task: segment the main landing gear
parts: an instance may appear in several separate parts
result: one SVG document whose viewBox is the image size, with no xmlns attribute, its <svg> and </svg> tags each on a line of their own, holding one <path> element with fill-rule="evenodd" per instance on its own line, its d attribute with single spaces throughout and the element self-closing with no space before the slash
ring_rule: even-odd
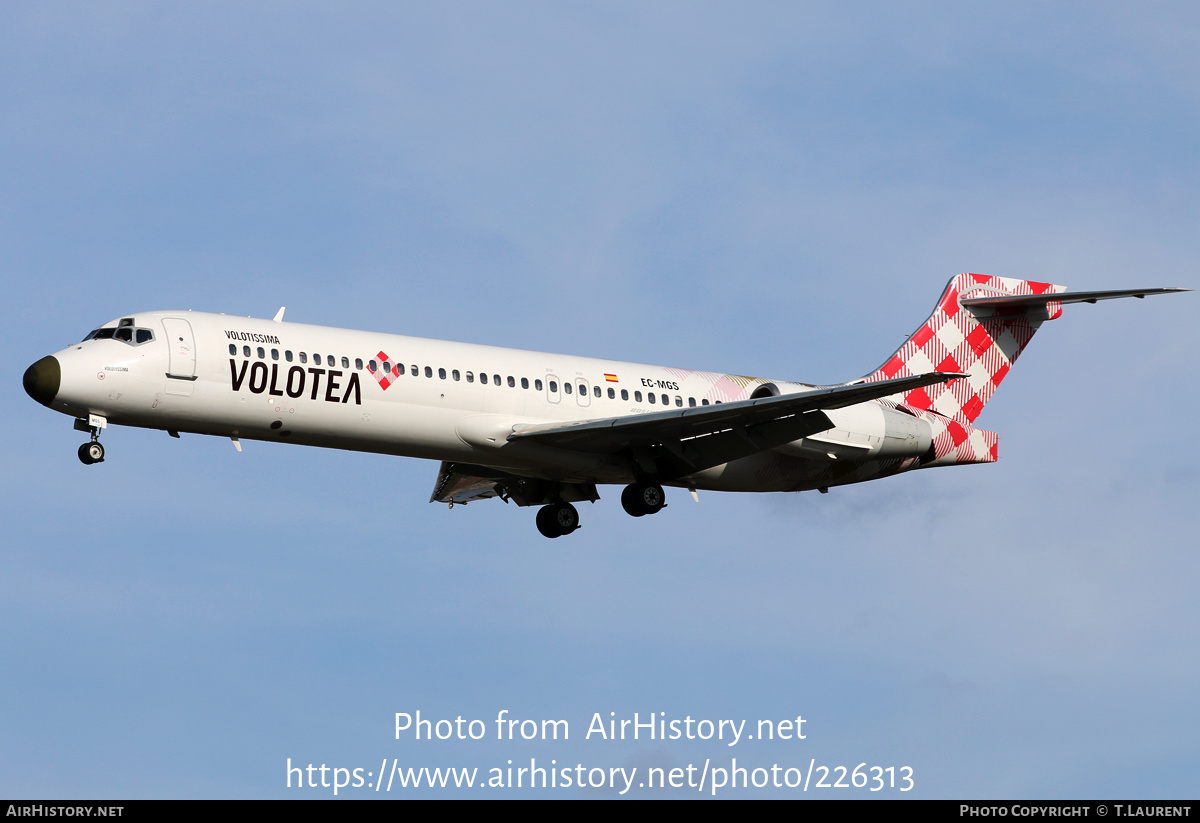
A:
<svg viewBox="0 0 1200 823">
<path fill-rule="evenodd" d="M 577 509 L 569 503 L 558 502 L 543 506 L 536 515 L 536 524 L 539 531 L 545 537 L 552 538 L 567 535 L 579 528 L 579 515 Z"/>
<path fill-rule="evenodd" d="M 621 496 L 621 502 L 624 509 L 631 516 L 638 517 L 656 513 L 666 506 L 664 490 L 659 484 L 639 482 L 631 484 L 624 489 Z"/>
<path fill-rule="evenodd" d="M 542 535 L 549 538 L 555 538 L 572 533 L 579 528 L 579 515 L 577 509 L 569 503 L 559 501 L 545 505 L 536 514 L 536 525 Z M 657 513 L 666 506 L 664 490 L 660 484 L 649 482 L 638 482 L 629 485 L 623 491 L 621 497 L 622 506 L 628 514 L 637 517 Z"/>
</svg>

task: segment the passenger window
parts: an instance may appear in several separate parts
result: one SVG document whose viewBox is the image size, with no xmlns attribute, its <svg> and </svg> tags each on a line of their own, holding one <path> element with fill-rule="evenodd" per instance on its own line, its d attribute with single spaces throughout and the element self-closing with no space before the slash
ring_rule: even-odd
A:
<svg viewBox="0 0 1200 823">
<path fill-rule="evenodd" d="M 688 399 L 689 407 L 694 407 L 696 406 L 696 402 L 694 397 L 689 397 Z"/>
<path fill-rule="evenodd" d="M 563 383 L 563 389 L 566 394 L 571 394 L 573 390 L 571 383 Z"/>
<path fill-rule="evenodd" d="M 257 347 L 257 355 L 258 359 L 265 359 L 265 352 L 264 348 L 260 346 L 261 347 Z"/>
<path fill-rule="evenodd" d="M 607 395 L 609 399 L 615 399 L 615 390 L 610 386 L 607 390 Z"/>
<path fill-rule="evenodd" d="M 293 354 L 291 350 L 285 350 L 284 354 L 286 362 L 293 362 Z"/>
<path fill-rule="evenodd" d="M 628 390 L 622 389 L 620 393 L 622 401 L 628 401 L 629 397 Z"/>
<path fill-rule="evenodd" d="M 647 394 L 647 399 L 650 404 L 656 404 L 656 396 L 652 392 Z"/>
<path fill-rule="evenodd" d="M 439 378 L 444 380 L 447 376 L 446 370 L 443 368 L 439 368 L 438 371 Z"/>
<path fill-rule="evenodd" d="M 598 385 L 593 387 L 593 392 L 594 396 L 598 398 L 602 395 L 601 389 Z"/>
<path fill-rule="evenodd" d="M 236 356 L 237 352 L 237 348 L 235 344 L 229 344 L 229 352 L 231 356 Z"/>
<path fill-rule="evenodd" d="M 515 382 L 514 377 L 510 375 L 507 378 L 507 383 L 508 387 L 513 388 L 516 386 Z"/>
<path fill-rule="evenodd" d="M 452 377 L 454 381 L 460 381 L 460 371 L 456 369 L 452 371 Z"/>
<path fill-rule="evenodd" d="M 498 386 L 501 384 L 501 379 L 500 375 L 493 374 L 493 383 Z"/>
<path fill-rule="evenodd" d="M 356 358 L 355 362 L 355 366 L 356 370 L 363 370 L 363 362 L 361 358 Z"/>
<path fill-rule="evenodd" d="M 680 408 L 683 404 L 682 399 L 680 396 L 676 396 L 675 399 L 675 405 Z"/>
<path fill-rule="evenodd" d="M 378 367 L 377 363 L 374 359 L 368 360 L 368 368 L 372 373 L 376 371 Z"/>
<path fill-rule="evenodd" d="M 543 382 L 539 379 L 535 379 L 534 386 L 537 391 L 541 391 L 543 387 Z"/>
<path fill-rule="evenodd" d="M 349 361 L 348 357 L 341 357 L 342 369 L 349 369 Z"/>
<path fill-rule="evenodd" d="M 146 343 L 153 339 L 153 332 L 148 329 L 136 329 L 136 340 L 138 344 Z"/>
<path fill-rule="evenodd" d="M 426 366 L 424 370 L 426 378 L 432 378 L 433 374 L 432 367 Z"/>
<path fill-rule="evenodd" d="M 529 389 L 529 383 L 528 378 L 522 377 L 520 382 L 523 389 Z"/>
<path fill-rule="evenodd" d="M 474 382 L 474 373 L 471 371 L 466 371 L 466 380 L 469 384 Z"/>
<path fill-rule="evenodd" d="M 243 346 L 243 356 L 249 358 L 251 355 L 251 351 L 249 346 Z"/>
<path fill-rule="evenodd" d="M 558 385 L 556 381 L 551 380 L 549 383 L 549 391 L 553 393 L 558 392 Z"/>
<path fill-rule="evenodd" d="M 702 399 L 701 403 L 703 407 L 704 406 L 708 406 L 710 402 L 706 399 Z"/>
<path fill-rule="evenodd" d="M 419 367 L 415 364 L 411 366 L 411 376 L 419 376 Z"/>
<path fill-rule="evenodd" d="M 635 402 L 641 402 L 642 400 L 642 396 L 640 391 L 636 391 L 635 390 L 634 395 Z"/>
<path fill-rule="evenodd" d="M 485 373 L 480 373 L 480 380 L 481 384 L 488 384 L 488 375 Z"/>
<path fill-rule="evenodd" d="M 271 349 L 271 356 L 272 360 L 277 361 L 279 360 L 279 353 L 278 349 Z"/>
</svg>

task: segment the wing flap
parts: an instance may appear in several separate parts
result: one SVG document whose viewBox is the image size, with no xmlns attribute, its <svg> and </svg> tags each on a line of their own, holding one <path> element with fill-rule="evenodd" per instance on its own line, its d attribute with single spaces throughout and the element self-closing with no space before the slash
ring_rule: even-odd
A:
<svg viewBox="0 0 1200 823">
<path fill-rule="evenodd" d="M 505 479 L 512 476 L 506 473 L 480 466 L 468 466 L 443 461 L 429 502 L 457 503 L 461 504 L 499 496 L 498 484 Z"/>
<path fill-rule="evenodd" d="M 465 505 L 470 502 L 497 497 L 520 506 L 543 505 L 554 502 L 573 502 L 594 501 L 599 499 L 595 483 L 587 482 L 558 483 L 536 478 L 522 476 L 483 465 L 442 462 L 430 502 L 435 502 Z"/>
</svg>

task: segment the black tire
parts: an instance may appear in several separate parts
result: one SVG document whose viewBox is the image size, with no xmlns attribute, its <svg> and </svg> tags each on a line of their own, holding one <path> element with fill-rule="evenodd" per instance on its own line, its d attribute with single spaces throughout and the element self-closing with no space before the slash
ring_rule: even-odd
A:
<svg viewBox="0 0 1200 823">
<path fill-rule="evenodd" d="M 638 517 L 644 516 L 647 512 L 641 506 L 638 491 L 639 484 L 632 484 L 624 488 L 621 495 L 621 503 L 623 508 L 629 516 Z"/>
<path fill-rule="evenodd" d="M 88 465 L 104 461 L 104 447 L 97 441 L 93 441 L 82 444 L 78 451 L 78 457 L 83 464 Z"/>
<path fill-rule="evenodd" d="M 554 512 L 555 506 L 551 505 L 547 505 L 538 510 L 535 520 L 538 531 L 544 536 L 548 538 L 557 538 L 561 535 L 554 517 Z"/>
<path fill-rule="evenodd" d="M 656 513 L 665 507 L 665 493 L 660 485 L 652 483 L 633 483 L 624 489 L 621 496 L 622 505 L 625 511 L 632 516 L 637 517 Z"/>
</svg>

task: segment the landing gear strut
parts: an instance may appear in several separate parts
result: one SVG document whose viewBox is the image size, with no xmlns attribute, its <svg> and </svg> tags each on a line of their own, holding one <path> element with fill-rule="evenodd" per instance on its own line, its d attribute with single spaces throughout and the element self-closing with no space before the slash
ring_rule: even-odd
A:
<svg viewBox="0 0 1200 823">
<path fill-rule="evenodd" d="M 637 517 L 656 513 L 666 506 L 664 490 L 659 484 L 638 482 L 631 484 L 624 489 L 621 496 L 622 506 L 629 515 Z"/>
<path fill-rule="evenodd" d="M 569 534 L 579 528 L 579 517 L 577 509 L 572 504 L 559 502 L 543 506 L 536 515 L 536 524 L 539 531 L 544 537 L 553 538 Z"/>
</svg>

